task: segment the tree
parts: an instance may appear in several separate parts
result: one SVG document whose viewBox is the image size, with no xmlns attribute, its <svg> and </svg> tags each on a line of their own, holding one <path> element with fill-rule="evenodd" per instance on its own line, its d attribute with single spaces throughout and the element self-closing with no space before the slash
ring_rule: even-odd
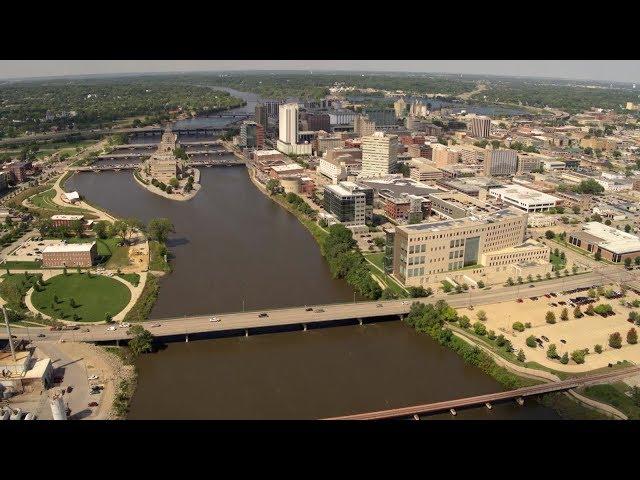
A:
<svg viewBox="0 0 640 480">
<path fill-rule="evenodd" d="M 477 283 L 477 286 L 479 289 L 483 289 L 485 287 L 485 283 L 481 280 L 480 279 Z M 640 260 L 640 257 L 638 257 L 639 258 Z"/>
<path fill-rule="evenodd" d="M 535 336 L 532 335 L 526 338 L 526 345 L 531 348 L 536 348 L 538 345 Z"/>
<path fill-rule="evenodd" d="M 517 356 L 517 360 L 522 363 L 526 360 L 526 357 L 524 351 L 521 349 L 520 349 Z"/>
<path fill-rule="evenodd" d="M 153 334 L 138 324 L 134 324 L 127 330 L 127 334 L 134 336 L 129 341 L 128 346 L 135 357 L 142 353 L 151 351 L 153 344 Z"/>
<path fill-rule="evenodd" d="M 458 319 L 458 323 L 461 328 L 468 328 L 470 325 L 470 321 L 468 317 L 466 316 L 462 316 L 462 317 Z"/>
<path fill-rule="evenodd" d="M 626 338 L 628 344 L 637 344 L 638 339 L 637 332 L 635 328 L 631 328 L 627 333 Z"/>
<path fill-rule="evenodd" d="M 279 180 L 275 179 L 270 179 L 266 184 L 266 188 L 268 192 L 272 195 L 279 192 L 281 188 Z"/>
<path fill-rule="evenodd" d="M 545 233 L 545 238 L 549 240 L 553 239 L 555 237 L 555 233 L 551 230 L 547 230 Z"/>
<path fill-rule="evenodd" d="M 564 308 L 563 308 L 560 315 L 560 319 L 563 321 L 567 321 L 569 318 L 568 311 L 566 307 Z"/>
<path fill-rule="evenodd" d="M 603 350 L 603 349 L 602 345 L 598 344 L 597 343 L 594 347 L 594 350 L 597 354 L 601 354 Z"/>
<path fill-rule="evenodd" d="M 176 177 L 172 177 L 169 181 L 169 185 L 174 188 L 177 188 L 179 185 L 179 181 Z"/>
<path fill-rule="evenodd" d="M 76 308 L 77 305 L 74 299 L 75 298 L 70 298 L 69 303 L 69 304 L 72 308 Z"/>
<path fill-rule="evenodd" d="M 111 323 L 113 320 L 113 315 L 108 312 L 106 313 L 105 314 L 105 322 L 107 323 Z"/>
<path fill-rule="evenodd" d="M 328 224 L 328 222 L 323 218 L 324 219 L 320 219 L 320 221 L 318 223 L 321 228 L 327 228 Z"/>
<path fill-rule="evenodd" d="M 626 224 L 624 228 L 624 230 L 626 233 L 630 233 L 632 229 L 631 225 L 627 224 Z"/>
<path fill-rule="evenodd" d="M 525 329 L 525 325 L 520 322 L 514 322 L 512 325 L 513 330 L 515 330 L 519 332 L 523 332 Z"/>
<path fill-rule="evenodd" d="M 108 234 L 109 223 L 106 221 L 102 220 L 97 222 L 93 225 L 93 229 L 96 234 L 97 238 L 103 239 L 107 238 Z"/>
<path fill-rule="evenodd" d="M 119 236 L 124 238 L 126 234 L 127 230 L 127 226 L 124 220 L 116 220 L 110 227 L 110 232 L 109 232 L 111 237 L 117 237 Z"/>
<path fill-rule="evenodd" d="M 510 276 L 507 280 L 507 283 L 509 286 L 513 286 L 514 284 L 514 282 L 512 278 Z"/>
<path fill-rule="evenodd" d="M 523 282 L 523 278 L 520 276 L 517 277 L 517 282 L 518 284 L 522 284 Z"/>
<path fill-rule="evenodd" d="M 493 330 L 488 330 L 487 335 L 487 337 L 491 340 L 495 340 L 496 338 L 495 331 Z"/>
<path fill-rule="evenodd" d="M 609 337 L 609 346 L 613 348 L 617 349 L 621 348 L 622 344 L 622 340 L 621 336 L 619 332 L 613 332 Z"/>
<path fill-rule="evenodd" d="M 559 356 L 557 352 L 557 348 L 555 344 L 550 344 L 547 349 L 546 356 L 550 359 L 557 359 Z"/>
<path fill-rule="evenodd" d="M 583 314 L 579 306 L 576 306 L 573 311 L 573 315 L 575 319 L 583 317 Z"/>
<path fill-rule="evenodd" d="M 485 311 L 483 310 L 479 310 L 476 314 L 477 319 L 482 322 L 486 322 L 487 318 L 487 315 Z"/>
<path fill-rule="evenodd" d="M 601 259 L 601 252 L 597 251 L 596 252 L 594 255 L 594 259 L 597 261 L 600 261 Z"/>
<path fill-rule="evenodd" d="M 587 307 L 586 311 L 585 309 L 585 314 L 591 316 L 595 314 L 594 308 L 592 304 L 589 304 Z"/>
<path fill-rule="evenodd" d="M 83 235 L 85 228 L 84 220 L 80 219 L 76 220 L 71 221 L 71 229 L 76 235 L 76 236 L 80 237 Z"/>
<path fill-rule="evenodd" d="M 565 365 L 569 363 L 569 357 L 567 352 L 565 352 L 560 359 L 560 362 Z"/>
<path fill-rule="evenodd" d="M 630 257 L 628 257 L 624 259 L 624 264 L 627 269 L 629 269 L 631 268 L 632 260 Z"/>
<path fill-rule="evenodd" d="M 633 402 L 633 403 L 636 407 L 640 407 L 640 387 L 636 386 L 633 386 L 631 390 L 631 398 Z"/>
<path fill-rule="evenodd" d="M 485 335 L 487 331 L 486 327 L 483 323 L 479 322 L 475 322 L 473 326 L 474 332 L 478 335 L 483 336 Z"/>
<path fill-rule="evenodd" d="M 635 265 L 640 266 L 640 256 L 636 256 L 634 259 L 634 261 Z"/>
<path fill-rule="evenodd" d="M 553 311 L 548 311 L 545 317 L 546 323 L 553 324 L 557 323 L 556 322 L 556 317 Z"/>
<path fill-rule="evenodd" d="M 163 189 L 167 192 L 165 193 L 171 194 L 173 191 L 173 187 L 169 185 L 168 187 L 167 185 L 165 189 Z"/>
<path fill-rule="evenodd" d="M 382 292 L 382 294 L 380 298 L 384 300 L 396 299 L 399 297 L 398 296 L 393 290 L 389 288 L 385 288 Z"/>
<path fill-rule="evenodd" d="M 160 243 L 166 242 L 169 233 L 174 233 L 175 231 L 174 226 L 171 221 L 167 218 L 156 218 L 151 220 L 147 226 L 147 231 L 151 239 L 152 239 Z"/>
<path fill-rule="evenodd" d="M 577 364 L 583 364 L 585 360 L 585 356 L 586 352 L 583 350 L 576 350 L 571 353 L 571 357 L 573 361 Z"/>
</svg>

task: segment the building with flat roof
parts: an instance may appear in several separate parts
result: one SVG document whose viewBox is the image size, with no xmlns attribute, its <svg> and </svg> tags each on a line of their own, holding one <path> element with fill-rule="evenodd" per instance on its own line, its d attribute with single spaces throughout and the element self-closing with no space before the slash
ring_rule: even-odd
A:
<svg viewBox="0 0 640 480">
<path fill-rule="evenodd" d="M 503 187 L 490 189 L 488 194 L 504 203 L 511 205 L 527 212 L 542 212 L 561 204 L 562 200 L 557 197 L 518 185 L 511 185 Z"/>
<path fill-rule="evenodd" d="M 71 226 L 75 221 L 84 221 L 84 215 L 54 215 L 50 217 L 53 227 L 67 226 Z"/>
<path fill-rule="evenodd" d="M 350 182 L 340 182 L 339 184 L 333 185 L 326 185 L 324 188 L 324 206 L 325 212 L 331 216 L 335 221 L 343 224 L 348 227 L 357 226 L 365 226 L 367 221 L 371 221 L 373 210 L 373 189 Z"/>
<path fill-rule="evenodd" d="M 437 192 L 429 195 L 432 210 L 442 216 L 453 219 L 468 217 L 472 215 L 483 214 L 498 211 L 499 208 L 481 200 L 475 197 L 470 196 L 458 191 L 450 192 Z"/>
<path fill-rule="evenodd" d="M 45 247 L 42 253 L 43 267 L 82 267 L 87 268 L 92 266 L 97 256 L 97 245 L 95 241 L 93 242 L 69 244 L 63 243 L 56 245 L 50 245 Z"/>
<path fill-rule="evenodd" d="M 636 235 L 631 234 L 603 224 L 599 222 L 588 222 L 583 225 L 581 231 L 573 232 L 569 235 L 569 243 L 588 252 L 595 254 L 598 253 L 603 258 L 612 262 L 617 263 L 623 262 L 627 258 L 634 258 L 640 255 L 640 238 Z"/>
<path fill-rule="evenodd" d="M 414 158 L 409 162 L 410 166 L 410 178 L 420 182 L 427 181 L 431 181 L 443 178 L 444 172 L 436 167 L 425 158 L 420 157 L 418 158 Z"/>
<path fill-rule="evenodd" d="M 458 270 L 469 269 L 469 275 L 475 271 L 481 272 L 484 266 L 480 263 L 483 254 L 509 248 L 523 243 L 527 224 L 527 214 L 513 207 L 509 207 L 492 213 L 430 223 L 423 223 L 396 227 L 394 241 L 393 276 L 407 286 L 416 286 L 440 281 L 442 274 Z"/>
</svg>

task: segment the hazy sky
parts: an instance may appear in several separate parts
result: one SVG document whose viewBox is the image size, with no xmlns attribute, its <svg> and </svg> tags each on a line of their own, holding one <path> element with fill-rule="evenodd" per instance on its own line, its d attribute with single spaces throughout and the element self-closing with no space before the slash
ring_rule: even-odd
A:
<svg viewBox="0 0 640 480">
<path fill-rule="evenodd" d="M 39 61 L 1 60 L 0 65 L 0 78 L 18 78 L 40 76 L 158 72 L 241 70 L 316 70 L 392 71 L 477 74 L 548 77 L 589 80 L 632 82 L 640 81 L 640 60 L 549 60 L 396 60 L 272 60 L 201 60 L 87 60 L 45 60 Z"/>
</svg>

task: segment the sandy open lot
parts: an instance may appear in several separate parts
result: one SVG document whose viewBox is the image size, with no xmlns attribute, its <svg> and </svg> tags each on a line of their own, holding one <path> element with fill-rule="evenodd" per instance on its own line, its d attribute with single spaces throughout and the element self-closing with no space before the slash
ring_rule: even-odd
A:
<svg viewBox="0 0 640 480">
<path fill-rule="evenodd" d="M 569 321 L 559 320 L 563 306 L 551 307 L 550 302 L 568 301 L 569 297 L 586 296 L 586 291 L 566 296 L 560 295 L 555 298 L 538 297 L 538 301 L 532 301 L 522 293 L 523 303 L 513 301 L 477 307 L 472 311 L 461 307 L 457 312 L 468 316 L 473 324 L 477 319 L 476 315 L 479 310 L 484 310 L 487 315 L 486 328 L 495 331 L 497 335 L 504 334 L 512 343 L 516 351 L 522 348 L 528 361 L 534 361 L 554 369 L 565 371 L 586 371 L 607 366 L 610 363 L 625 360 L 635 363 L 640 363 L 640 343 L 630 346 L 626 341 L 626 332 L 633 327 L 640 333 L 640 328 L 627 321 L 629 312 L 635 310 L 620 305 L 621 300 L 632 301 L 640 297 L 629 290 L 624 299 L 607 299 L 602 297 L 593 306 L 606 302 L 611 305 L 616 315 L 605 318 L 598 315 L 587 316 L 577 319 L 573 318 L 573 307 L 566 305 L 569 315 Z M 570 355 L 575 350 L 589 348 L 591 353 L 586 356 L 584 364 L 579 365 L 570 360 L 569 364 L 563 365 L 557 360 L 551 360 L 546 357 L 547 345 L 555 342 L 559 356 L 566 352 Z M 543 342 L 544 347 L 532 348 L 526 346 L 526 338 L 531 335 L 548 337 L 549 342 Z M 622 349 L 613 349 L 608 346 L 609 334 L 618 331 L 622 337 Z M 516 320 L 523 323 L 531 322 L 531 327 L 522 332 L 513 331 L 511 327 Z M 547 324 L 545 318 L 547 311 L 553 311 L 556 316 L 556 324 Z M 593 347 L 597 344 L 602 345 L 604 351 L 600 354 L 596 354 Z M 585 311 L 586 305 L 580 308 Z M 561 338 L 567 342 L 561 343 Z"/>
</svg>

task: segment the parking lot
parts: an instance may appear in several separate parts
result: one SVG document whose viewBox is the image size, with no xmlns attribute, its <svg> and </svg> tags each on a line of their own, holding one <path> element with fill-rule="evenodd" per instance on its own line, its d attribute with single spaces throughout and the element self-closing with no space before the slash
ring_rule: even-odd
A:
<svg viewBox="0 0 640 480">
<path fill-rule="evenodd" d="M 42 260 L 42 252 L 46 246 L 53 245 L 59 245 L 63 243 L 61 240 L 39 240 L 40 237 L 36 237 L 26 241 L 15 250 L 8 255 L 6 259 L 9 261 L 33 261 Z"/>
</svg>

